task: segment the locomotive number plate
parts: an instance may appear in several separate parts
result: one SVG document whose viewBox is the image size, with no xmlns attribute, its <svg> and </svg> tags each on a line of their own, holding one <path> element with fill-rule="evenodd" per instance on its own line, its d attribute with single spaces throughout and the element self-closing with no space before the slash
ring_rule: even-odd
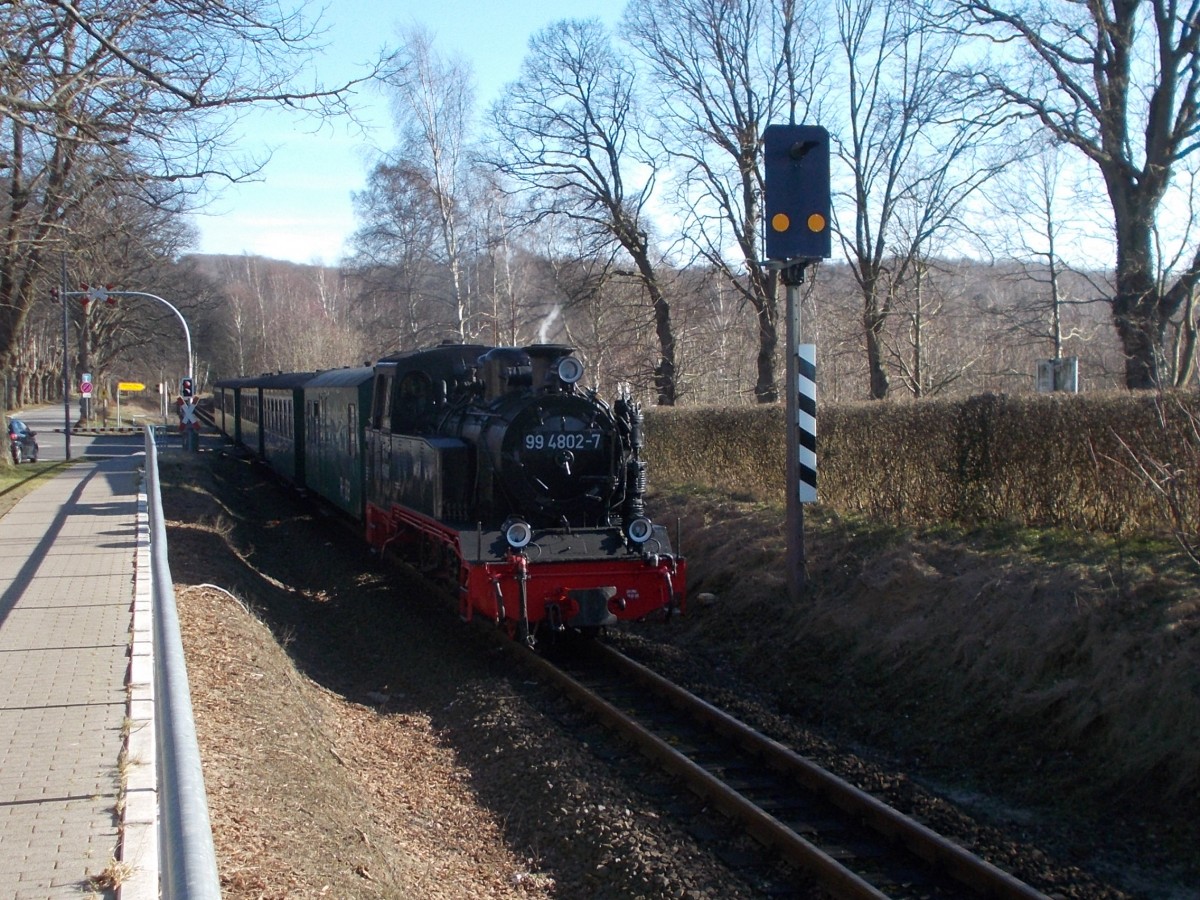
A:
<svg viewBox="0 0 1200 900">
<path fill-rule="evenodd" d="M 551 433 L 532 433 L 526 434 L 524 442 L 526 450 L 592 450 L 600 448 L 602 436 L 599 432 L 553 432 Z"/>
</svg>

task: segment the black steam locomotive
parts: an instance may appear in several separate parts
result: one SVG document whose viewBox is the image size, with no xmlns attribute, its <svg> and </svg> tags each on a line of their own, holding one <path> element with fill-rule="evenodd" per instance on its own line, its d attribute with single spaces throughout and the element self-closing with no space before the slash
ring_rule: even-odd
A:
<svg viewBox="0 0 1200 900">
<path fill-rule="evenodd" d="M 381 358 L 373 367 L 231 379 L 215 384 L 217 420 L 223 431 L 288 479 L 362 522 L 370 546 L 446 578 L 457 589 L 462 617 L 484 616 L 523 640 L 568 629 L 590 632 L 620 620 L 641 620 L 683 609 L 687 565 L 673 550 L 666 530 L 645 516 L 646 465 L 642 457 L 642 416 L 636 403 L 623 396 L 610 405 L 578 385 L 585 369 L 569 347 L 542 344 L 522 348 L 473 345 L 445 345 Z"/>
</svg>

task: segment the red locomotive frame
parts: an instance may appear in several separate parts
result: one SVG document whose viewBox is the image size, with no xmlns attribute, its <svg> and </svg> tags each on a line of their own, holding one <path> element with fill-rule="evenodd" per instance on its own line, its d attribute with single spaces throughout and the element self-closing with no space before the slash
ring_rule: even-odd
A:
<svg viewBox="0 0 1200 900">
<path fill-rule="evenodd" d="M 590 544 L 592 554 L 611 529 L 534 530 L 530 549 L 505 547 L 501 556 L 495 553 L 504 537 L 496 530 L 463 531 L 397 504 L 386 510 L 368 501 L 366 515 L 367 542 L 382 555 L 392 550 L 457 586 L 460 616 L 467 622 L 478 616 L 506 629 L 511 636 L 529 637 L 530 623 L 558 630 L 567 625 L 587 630 L 625 620 L 641 621 L 657 615 L 665 619 L 684 610 L 686 560 L 669 554 L 623 552 L 555 561 L 543 560 L 540 540 L 560 548 L 565 541 Z"/>
</svg>

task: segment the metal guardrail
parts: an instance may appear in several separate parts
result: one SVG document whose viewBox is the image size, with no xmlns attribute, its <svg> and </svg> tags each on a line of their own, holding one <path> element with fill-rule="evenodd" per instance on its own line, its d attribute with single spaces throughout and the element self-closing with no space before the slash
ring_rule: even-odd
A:
<svg viewBox="0 0 1200 900">
<path fill-rule="evenodd" d="M 158 764 L 159 846 L 160 887 L 162 900 L 220 900 L 220 886 L 173 586 L 168 560 L 165 524 L 162 509 L 156 442 L 152 427 L 145 428 L 147 503 L 150 532 L 154 635 L 154 685 L 156 712 L 156 747 Z"/>
</svg>

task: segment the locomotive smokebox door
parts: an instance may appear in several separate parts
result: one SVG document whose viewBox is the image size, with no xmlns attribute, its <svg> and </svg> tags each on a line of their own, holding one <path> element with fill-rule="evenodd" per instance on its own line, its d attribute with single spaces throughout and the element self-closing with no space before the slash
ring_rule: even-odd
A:
<svg viewBox="0 0 1200 900">
<path fill-rule="evenodd" d="M 503 473 L 504 489 L 516 508 L 527 512 L 535 522 L 551 525 L 567 520 L 577 525 L 604 524 L 612 498 L 615 449 L 612 442 L 614 427 L 608 418 L 599 416 L 594 406 L 579 396 L 563 394 L 546 394 L 516 411 L 504 434 L 500 469 Z"/>
</svg>

